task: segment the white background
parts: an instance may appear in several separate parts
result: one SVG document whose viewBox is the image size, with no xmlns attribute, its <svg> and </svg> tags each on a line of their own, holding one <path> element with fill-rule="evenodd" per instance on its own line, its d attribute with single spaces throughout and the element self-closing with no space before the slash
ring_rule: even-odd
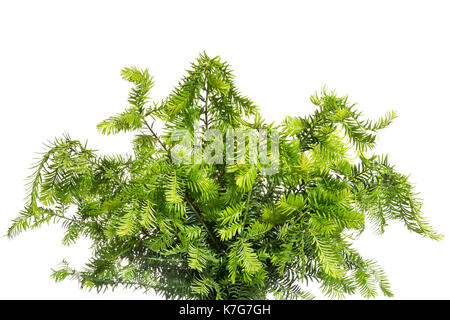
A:
<svg viewBox="0 0 450 320">
<path fill-rule="evenodd" d="M 238 86 L 260 106 L 263 115 L 269 120 L 280 121 L 287 115 L 305 115 L 313 110 L 308 97 L 324 85 L 350 97 L 367 116 L 376 117 L 392 109 L 398 110 L 399 118 L 380 137 L 377 152 L 389 154 L 399 171 L 410 174 L 425 201 L 424 212 L 438 230 L 448 237 L 440 243 L 424 239 L 395 224 L 391 225 L 383 236 L 376 236 L 369 230 L 356 244 L 364 256 L 376 259 L 386 270 L 397 299 L 449 299 L 450 241 L 448 146 L 450 51 L 450 7 L 447 1 L 209 1 L 12 1 L 0 0 L 0 131 L 1 151 L 0 200 L 0 234 L 4 234 L 23 204 L 25 179 L 36 152 L 41 151 L 43 142 L 67 132 L 104 153 L 129 151 L 129 136 L 102 137 L 96 131 L 97 122 L 124 109 L 129 86 L 119 76 L 123 66 L 148 67 L 157 81 L 152 95 L 156 101 L 166 96 L 199 53 L 205 50 L 209 56 L 220 55 L 231 64 L 236 73 Z M 13 240 L 0 237 L 0 298 L 97 298 L 154 299 L 155 295 L 119 290 L 102 294 L 80 290 L 77 283 L 68 281 L 56 285 L 49 279 L 50 269 L 66 258 L 76 266 L 82 266 L 89 256 L 87 240 L 68 248 L 61 245 L 62 232 L 54 225 L 21 235 Z"/>
</svg>

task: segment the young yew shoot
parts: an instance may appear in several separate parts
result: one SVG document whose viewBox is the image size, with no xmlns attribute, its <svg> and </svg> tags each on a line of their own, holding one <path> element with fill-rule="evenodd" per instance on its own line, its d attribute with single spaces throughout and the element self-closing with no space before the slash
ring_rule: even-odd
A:
<svg viewBox="0 0 450 320">
<path fill-rule="evenodd" d="M 221 299 L 266 299 L 270 293 L 280 299 L 313 298 L 306 285 L 316 281 L 328 297 L 342 297 L 357 293 L 369 298 L 381 293 L 388 296 L 392 294 L 386 275 L 375 261 L 364 258 L 352 246 L 353 240 L 364 231 L 368 221 L 381 234 L 390 221 L 398 220 L 411 231 L 435 240 L 441 238 L 421 215 L 421 202 L 407 176 L 396 171 L 385 156 L 372 154 L 378 132 L 390 124 L 397 115 L 392 111 L 376 121 L 366 120 L 349 100 L 325 89 L 310 98 L 316 109 L 310 116 L 288 116 L 280 125 L 263 121 L 256 105 L 236 88 L 230 66 L 218 57 L 212 58 L 202 53 L 168 97 L 160 102 L 150 101 L 150 91 L 154 83 L 149 71 L 136 68 L 123 68 L 122 77 L 133 84 L 125 112 L 109 117 L 98 125 L 99 132 L 106 135 L 134 132 L 131 154 L 99 155 L 86 145 L 65 135 L 46 145 L 46 150 L 33 167 L 25 206 L 8 231 L 8 238 L 50 222 L 58 223 L 65 231 L 63 245 L 71 245 L 83 236 L 92 241 L 92 256 L 83 270 L 74 270 L 65 259 L 52 275 L 56 282 L 68 278 L 77 279 L 83 287 L 102 290 L 119 286 L 153 291 L 168 298 Z M 241 142 L 227 144 L 229 136 L 238 132 L 248 133 Z M 257 155 L 251 155 L 251 141 L 261 136 Z M 160 131 L 154 125 L 156 121 L 164 125 Z M 227 157 L 235 151 L 235 157 Z"/>
</svg>

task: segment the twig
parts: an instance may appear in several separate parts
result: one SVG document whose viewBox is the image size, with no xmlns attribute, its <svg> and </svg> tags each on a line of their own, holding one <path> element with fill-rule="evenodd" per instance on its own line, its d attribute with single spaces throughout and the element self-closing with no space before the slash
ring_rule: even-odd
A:
<svg viewBox="0 0 450 320">
<path fill-rule="evenodd" d="M 208 233 L 208 234 L 213 242 L 217 247 L 217 248 L 221 248 L 220 247 L 218 243 L 203 219 L 202 218 L 200 214 L 189 199 L 186 199 L 186 200 L 194 212 L 201 223 Z"/>
</svg>

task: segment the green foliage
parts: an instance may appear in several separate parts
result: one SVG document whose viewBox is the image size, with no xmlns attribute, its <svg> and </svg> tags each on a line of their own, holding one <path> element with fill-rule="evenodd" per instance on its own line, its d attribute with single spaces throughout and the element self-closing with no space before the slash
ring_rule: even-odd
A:
<svg viewBox="0 0 450 320">
<path fill-rule="evenodd" d="M 396 116 L 393 111 L 376 121 L 366 120 L 346 98 L 324 90 L 312 96 L 311 101 L 317 108 L 313 115 L 287 117 L 281 125 L 268 124 L 261 117 L 254 103 L 238 91 L 228 64 L 202 54 L 169 96 L 159 103 L 151 103 L 149 95 L 154 82 L 148 71 L 125 67 L 121 76 L 133 85 L 126 110 L 98 124 L 99 132 L 109 135 L 124 132 L 135 132 L 132 156 L 112 155 L 102 156 L 66 135 L 46 145 L 46 150 L 32 169 L 26 205 L 7 232 L 10 239 L 23 231 L 52 222 L 61 222 L 66 231 L 62 244 L 71 245 L 83 236 L 92 240 L 92 256 L 83 270 L 73 270 L 65 260 L 52 275 L 56 282 L 68 278 L 77 279 L 82 287 L 99 291 L 120 286 L 155 291 L 169 298 L 226 299 L 265 299 L 270 292 L 279 299 L 314 298 L 305 289 L 309 282 L 318 282 L 326 295 L 339 298 L 358 292 L 365 297 L 375 297 L 379 292 L 392 297 L 386 275 L 374 261 L 362 258 L 350 242 L 363 231 L 368 220 L 381 234 L 391 220 L 401 221 L 411 231 L 436 240 L 441 238 L 421 215 L 421 202 L 407 176 L 397 172 L 385 157 L 372 154 L 378 132 L 390 124 Z M 170 137 L 178 129 L 187 129 L 194 140 L 194 130 L 216 129 L 224 134 L 230 129 L 262 129 L 279 131 L 279 171 L 271 175 L 263 175 L 261 158 L 256 163 L 236 164 L 208 163 L 204 160 L 190 164 L 178 164 L 172 161 L 169 153 L 174 146 Z M 161 119 L 166 125 L 160 134 L 153 129 L 153 123 Z M 210 142 L 203 140 L 199 148 L 205 150 Z M 195 129 L 195 121 L 200 121 L 202 127 Z"/>
</svg>

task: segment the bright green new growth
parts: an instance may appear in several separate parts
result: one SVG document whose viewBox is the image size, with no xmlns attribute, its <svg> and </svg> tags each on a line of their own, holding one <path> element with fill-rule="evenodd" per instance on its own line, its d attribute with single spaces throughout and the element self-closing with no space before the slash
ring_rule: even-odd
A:
<svg viewBox="0 0 450 320">
<path fill-rule="evenodd" d="M 369 155 L 379 130 L 385 128 L 396 117 L 393 111 L 377 121 L 362 120 L 360 113 L 346 99 L 324 90 L 310 99 L 317 109 L 312 115 L 289 117 L 278 126 L 264 122 L 252 101 L 237 90 L 228 64 L 202 54 L 170 95 L 159 103 L 149 103 L 149 92 L 154 82 L 148 71 L 130 67 L 122 70 L 122 77 L 134 84 L 128 99 L 129 107 L 122 113 L 107 119 L 97 126 L 102 134 L 135 131 L 132 155 L 100 156 L 86 146 L 66 135 L 50 144 L 35 166 L 30 180 L 27 204 L 8 231 L 8 237 L 49 222 L 61 222 L 66 231 L 63 243 L 70 246 L 81 236 L 92 240 L 92 257 L 83 270 L 74 270 L 64 260 L 60 269 L 53 272 L 53 277 L 57 282 L 69 277 L 79 280 L 81 286 L 100 290 L 120 286 L 154 290 L 168 298 L 227 299 L 265 299 L 270 292 L 280 299 L 312 298 L 305 289 L 309 281 L 319 282 L 324 293 L 331 297 L 340 297 L 358 292 L 365 297 L 375 297 L 379 291 L 388 296 L 392 295 L 385 274 L 374 261 L 365 259 L 352 247 L 352 240 L 364 230 L 367 217 L 381 234 L 390 219 L 402 221 L 409 230 L 436 240 L 442 238 L 432 230 L 420 213 L 421 204 L 406 176 L 396 172 L 385 156 Z M 169 137 L 176 128 L 188 129 L 194 137 L 194 123 L 200 119 L 203 129 L 217 129 L 224 133 L 230 128 L 264 129 L 279 131 L 279 172 L 272 175 L 261 175 L 261 163 L 231 164 L 175 164 L 169 154 L 175 143 Z M 159 135 L 153 128 L 154 121 L 160 119 L 166 126 Z M 68 213 L 69 208 L 76 208 L 75 213 Z M 357 154 L 353 163 L 350 154 Z M 203 140 L 202 149 L 209 143 Z"/>
</svg>

